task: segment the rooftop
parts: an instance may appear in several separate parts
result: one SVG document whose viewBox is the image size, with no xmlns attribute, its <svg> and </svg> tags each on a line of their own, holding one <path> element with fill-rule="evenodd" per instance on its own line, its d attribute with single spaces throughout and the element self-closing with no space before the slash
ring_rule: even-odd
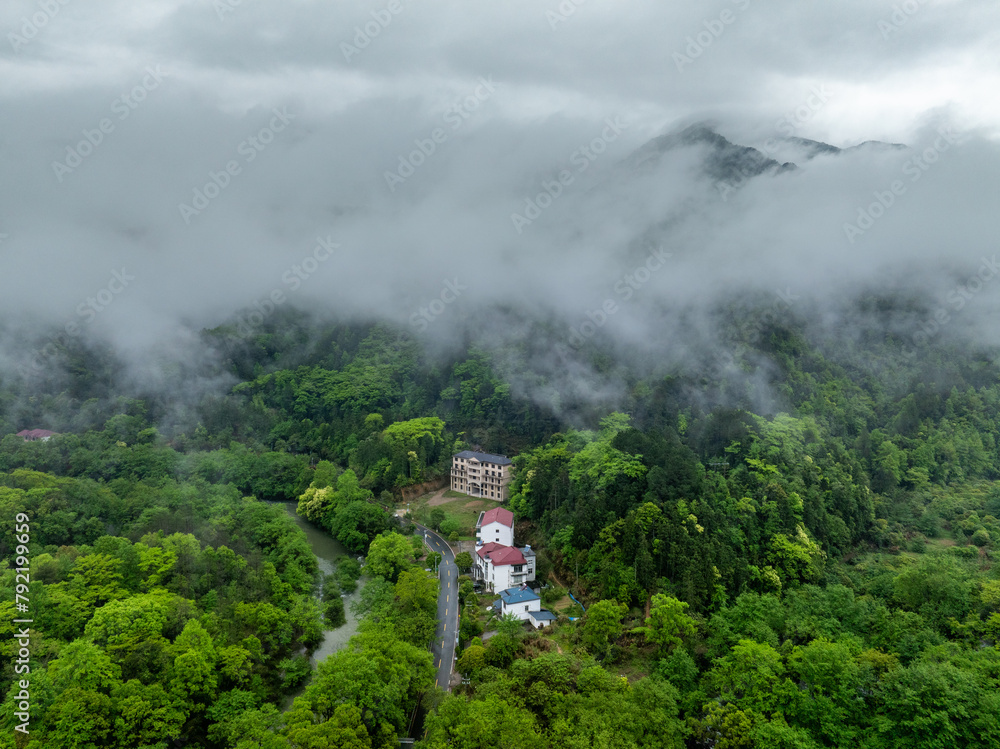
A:
<svg viewBox="0 0 1000 749">
<path fill-rule="evenodd" d="M 513 528 L 514 517 L 513 513 L 506 509 L 497 507 L 484 513 L 481 517 L 480 524 L 476 527 L 481 527 L 492 523 L 497 522 L 509 527 Z"/>
<path fill-rule="evenodd" d="M 512 461 L 505 456 L 474 451 L 467 450 L 454 455 L 454 457 L 469 459 L 474 459 L 480 462 L 486 462 L 501 465 L 511 465 Z"/>
<path fill-rule="evenodd" d="M 504 566 L 520 564 L 526 564 L 526 561 L 519 549 L 502 545 L 494 542 L 490 542 L 480 547 L 476 550 L 481 559 L 489 559 L 494 566 Z"/>
<path fill-rule="evenodd" d="M 33 440 L 49 438 L 49 437 L 56 436 L 57 433 L 48 430 L 40 429 L 35 429 L 33 430 L 23 430 L 15 435 L 28 440 Z"/>
<path fill-rule="evenodd" d="M 506 589 L 500 592 L 501 600 L 507 605 L 521 603 L 535 600 L 539 600 L 539 596 L 526 586 Z"/>
</svg>

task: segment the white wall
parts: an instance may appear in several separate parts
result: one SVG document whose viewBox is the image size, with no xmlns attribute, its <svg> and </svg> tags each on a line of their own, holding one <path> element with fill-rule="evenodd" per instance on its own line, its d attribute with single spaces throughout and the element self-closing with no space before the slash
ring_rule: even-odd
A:
<svg viewBox="0 0 1000 749">
<path fill-rule="evenodd" d="M 510 527 L 498 522 L 493 522 L 481 527 L 479 532 L 479 536 L 483 544 L 490 542 L 494 542 L 499 543 L 505 546 L 513 546 L 513 529 Z"/>
<path fill-rule="evenodd" d="M 538 612 L 540 609 L 540 599 L 516 603 L 509 606 L 505 604 L 502 605 L 502 614 L 512 613 L 518 618 L 522 620 L 530 620 L 530 612 Z"/>
</svg>

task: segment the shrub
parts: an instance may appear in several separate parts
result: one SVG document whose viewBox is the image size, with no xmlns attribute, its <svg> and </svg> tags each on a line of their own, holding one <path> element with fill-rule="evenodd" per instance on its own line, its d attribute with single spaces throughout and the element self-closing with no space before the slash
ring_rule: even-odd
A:
<svg viewBox="0 0 1000 749">
<path fill-rule="evenodd" d="M 988 531 L 984 528 L 978 528 L 973 534 L 971 538 L 973 544 L 979 547 L 987 546 L 992 541 Z"/>
</svg>

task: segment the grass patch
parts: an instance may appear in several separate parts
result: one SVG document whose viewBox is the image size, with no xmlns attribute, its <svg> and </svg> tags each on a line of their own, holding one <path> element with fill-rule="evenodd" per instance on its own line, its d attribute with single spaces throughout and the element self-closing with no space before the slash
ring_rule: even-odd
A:
<svg viewBox="0 0 1000 749">
<path fill-rule="evenodd" d="M 500 502 L 471 496 L 448 490 L 441 493 L 436 492 L 418 497 L 409 504 L 410 513 L 414 520 L 432 528 L 431 511 L 442 510 L 446 518 L 455 521 L 458 525 L 459 536 L 469 540 L 475 538 L 475 526 L 481 512 L 502 506 Z"/>
</svg>

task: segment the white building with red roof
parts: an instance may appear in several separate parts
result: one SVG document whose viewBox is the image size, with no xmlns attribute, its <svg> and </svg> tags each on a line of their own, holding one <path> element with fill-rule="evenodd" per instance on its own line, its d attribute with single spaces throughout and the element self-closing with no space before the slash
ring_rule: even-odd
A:
<svg viewBox="0 0 1000 749">
<path fill-rule="evenodd" d="M 477 543 L 484 544 L 491 542 L 507 546 L 514 546 L 513 526 L 514 522 L 514 516 L 512 512 L 503 508 L 496 508 L 485 512 L 481 513 L 477 522 L 476 531 Z"/>
<path fill-rule="evenodd" d="M 15 435 L 21 437 L 26 441 L 47 441 L 58 434 L 49 430 L 37 429 L 32 430 L 23 430 Z"/>
<path fill-rule="evenodd" d="M 503 590 L 534 581 L 535 577 L 535 556 L 529 545 L 523 549 L 492 542 L 488 542 L 477 547 L 473 570 L 475 578 L 481 580 L 491 590 Z"/>
</svg>

